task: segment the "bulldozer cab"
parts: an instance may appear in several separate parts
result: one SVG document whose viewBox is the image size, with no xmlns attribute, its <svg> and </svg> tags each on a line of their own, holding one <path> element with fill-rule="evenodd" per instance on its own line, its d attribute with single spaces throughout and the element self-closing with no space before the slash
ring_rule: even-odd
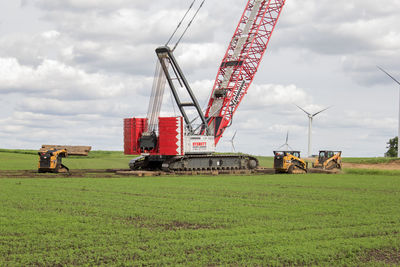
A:
<svg viewBox="0 0 400 267">
<path fill-rule="evenodd" d="M 300 151 L 274 151 L 274 168 L 276 173 L 303 173 L 307 172 L 306 168 L 307 168 L 306 164 L 300 157 Z"/>
<path fill-rule="evenodd" d="M 46 151 L 39 151 L 38 153 L 39 157 L 38 172 L 52 172 L 56 173 L 61 172 L 68 172 L 69 170 L 67 167 L 62 164 L 62 159 L 63 157 L 67 157 L 67 150 L 63 149 L 60 149 L 52 148 Z"/>
<path fill-rule="evenodd" d="M 322 164 L 327 160 L 335 156 L 336 155 L 340 156 L 341 155 L 341 151 L 334 151 L 322 150 L 324 151 L 320 151 L 319 154 L 318 160 L 319 164 Z"/>
<path fill-rule="evenodd" d="M 277 168 L 284 168 L 285 162 L 292 159 L 292 158 L 296 158 L 300 159 L 300 151 L 274 151 L 274 167 Z"/>
<path fill-rule="evenodd" d="M 318 157 L 313 165 L 313 167 L 318 168 L 320 168 L 328 170 L 339 169 L 339 171 L 342 167 L 341 156 L 341 151 L 321 150 L 319 151 L 319 155 Z"/>
</svg>

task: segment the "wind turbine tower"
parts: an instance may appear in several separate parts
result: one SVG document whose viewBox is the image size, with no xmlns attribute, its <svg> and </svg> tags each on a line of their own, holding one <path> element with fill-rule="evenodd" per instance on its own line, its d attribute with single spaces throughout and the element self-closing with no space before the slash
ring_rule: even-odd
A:
<svg viewBox="0 0 400 267">
<path fill-rule="evenodd" d="M 331 107 L 329 107 L 324 109 L 317 112 L 313 114 L 312 114 L 308 112 L 299 106 L 297 104 L 296 106 L 304 112 L 305 112 L 309 119 L 308 136 L 308 157 L 311 157 L 312 155 L 311 149 L 312 137 L 312 122 L 314 117 L 320 113 L 324 111 L 325 111 Z"/>
<path fill-rule="evenodd" d="M 400 157 L 400 147 L 399 143 L 400 135 L 400 95 L 399 97 L 399 112 L 398 129 L 398 147 L 397 156 Z M 400 85 L 400 82 L 397 80 L 387 72 L 383 69 L 381 67 L 377 66 L 379 69 L 387 75 L 398 84 Z"/>
</svg>

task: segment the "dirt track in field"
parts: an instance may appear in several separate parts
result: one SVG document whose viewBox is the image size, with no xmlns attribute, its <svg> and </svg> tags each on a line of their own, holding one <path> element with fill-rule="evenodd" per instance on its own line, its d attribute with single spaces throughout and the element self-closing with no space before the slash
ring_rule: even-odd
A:
<svg viewBox="0 0 400 267">
<path fill-rule="evenodd" d="M 397 160 L 389 163 L 369 164 L 349 163 L 343 163 L 343 168 L 362 169 L 370 169 L 389 170 L 400 170 L 400 160 Z"/>
</svg>

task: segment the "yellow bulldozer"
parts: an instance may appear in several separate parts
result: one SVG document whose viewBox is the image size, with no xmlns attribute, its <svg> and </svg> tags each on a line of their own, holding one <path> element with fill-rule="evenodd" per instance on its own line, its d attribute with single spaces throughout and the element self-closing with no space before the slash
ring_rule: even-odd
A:
<svg viewBox="0 0 400 267">
<path fill-rule="evenodd" d="M 54 173 L 69 173 L 69 168 L 62 164 L 62 159 L 69 155 L 80 156 L 87 156 L 91 149 L 91 146 L 75 146 L 53 145 L 42 145 L 38 153 L 39 157 L 38 170 L 39 173 L 49 172 Z"/>
<path fill-rule="evenodd" d="M 314 168 L 318 168 L 326 170 L 330 170 L 339 169 L 339 171 L 342 167 L 341 151 L 340 151 L 321 150 L 319 153 L 318 157 L 313 165 Z"/>
<path fill-rule="evenodd" d="M 66 149 L 63 149 L 51 148 L 45 151 L 39 151 L 38 153 L 39 157 L 38 172 L 41 173 L 47 172 L 58 173 L 69 173 L 69 168 L 62 164 L 62 158 L 67 157 L 68 153 Z"/>
<path fill-rule="evenodd" d="M 300 157 L 300 152 L 298 151 L 274 151 L 274 165 L 275 173 L 279 173 L 300 174 L 307 173 L 307 165 L 305 161 Z"/>
</svg>

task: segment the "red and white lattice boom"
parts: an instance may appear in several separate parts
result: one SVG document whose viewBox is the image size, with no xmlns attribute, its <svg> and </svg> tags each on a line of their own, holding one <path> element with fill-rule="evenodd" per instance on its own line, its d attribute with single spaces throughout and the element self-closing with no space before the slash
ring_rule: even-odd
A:
<svg viewBox="0 0 400 267">
<path fill-rule="evenodd" d="M 220 66 L 205 115 L 208 120 L 208 124 L 215 136 L 215 144 L 217 144 L 225 129 L 230 126 L 234 114 L 252 82 L 254 78 L 262 58 L 265 52 L 271 36 L 286 0 L 249 0 L 235 32 Z"/>
</svg>

